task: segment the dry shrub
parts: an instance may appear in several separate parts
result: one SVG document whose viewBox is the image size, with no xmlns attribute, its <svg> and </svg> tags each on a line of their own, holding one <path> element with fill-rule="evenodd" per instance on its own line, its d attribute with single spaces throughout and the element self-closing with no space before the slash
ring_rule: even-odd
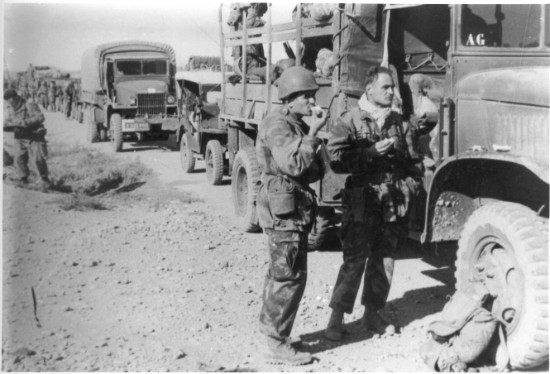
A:
<svg viewBox="0 0 550 374">
<path fill-rule="evenodd" d="M 48 162 L 54 190 L 91 196 L 95 196 L 105 192 L 137 183 L 152 175 L 152 171 L 138 160 L 130 161 L 123 158 L 101 152 L 97 150 L 80 145 L 68 145 L 64 143 L 57 143 L 50 146 L 50 156 Z"/>
</svg>

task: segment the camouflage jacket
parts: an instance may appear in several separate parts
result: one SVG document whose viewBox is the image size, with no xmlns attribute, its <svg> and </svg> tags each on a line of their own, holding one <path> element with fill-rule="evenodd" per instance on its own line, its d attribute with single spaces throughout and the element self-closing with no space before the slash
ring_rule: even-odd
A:
<svg viewBox="0 0 550 374">
<path fill-rule="evenodd" d="M 323 161 L 319 151 L 321 140 L 313 136 L 307 135 L 309 128 L 303 121 L 292 116 L 287 109 L 277 109 L 264 119 L 260 125 L 257 139 L 256 152 L 262 175 L 262 183 L 258 193 L 257 210 L 261 227 L 284 231 L 293 231 L 306 232 L 310 230 L 316 213 L 316 204 L 313 192 L 308 185 L 322 178 L 323 174 Z"/>
<path fill-rule="evenodd" d="M 344 213 L 343 220 L 352 219 L 358 221 L 366 220 L 365 206 L 372 208 L 378 206 L 383 213 L 385 221 L 389 222 L 408 215 L 411 196 L 417 192 L 421 171 L 417 168 L 418 162 L 412 141 L 414 129 L 404 122 L 400 114 L 392 111 L 380 129 L 374 119 L 366 112 L 357 107 L 342 115 L 337 121 L 331 132 L 327 145 L 331 168 L 337 173 L 352 173 L 346 180 L 346 187 L 342 192 L 343 204 L 354 208 Z M 384 157 L 372 158 L 367 149 L 375 143 L 379 141 L 390 137 L 394 139 L 393 149 Z"/>
<path fill-rule="evenodd" d="M 32 102 L 27 102 L 21 98 L 15 108 L 9 105 L 6 106 L 7 111 L 4 120 L 4 128 L 6 129 L 13 128 L 14 136 L 15 139 L 25 139 L 37 141 L 44 141 L 45 129 L 43 123 L 45 119 L 43 114 L 36 103 Z"/>
</svg>

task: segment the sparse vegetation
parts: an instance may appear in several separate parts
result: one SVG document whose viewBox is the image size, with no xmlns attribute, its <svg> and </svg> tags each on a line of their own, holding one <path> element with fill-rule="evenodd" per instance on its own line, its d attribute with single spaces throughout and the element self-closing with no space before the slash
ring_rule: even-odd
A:
<svg viewBox="0 0 550 374">
<path fill-rule="evenodd" d="M 121 160 L 121 159 L 81 145 L 68 145 L 61 142 L 50 146 L 49 166 L 54 189 L 63 192 L 68 192 L 90 196 L 95 196 L 118 188 L 122 188 L 142 181 L 152 175 L 152 171 L 138 160 L 134 161 Z"/>
<path fill-rule="evenodd" d="M 144 203 L 153 209 L 164 209 L 174 204 L 188 204 L 202 201 L 191 194 L 166 187 L 157 181 L 152 170 L 138 160 L 129 161 L 117 155 L 107 154 L 93 148 L 81 145 L 71 145 L 61 142 L 56 142 L 49 145 L 50 155 L 48 162 L 52 181 L 52 190 L 67 193 L 57 201 L 61 209 L 82 211 L 110 209 L 107 201 L 127 204 Z M 140 192 L 132 192 L 140 188 Z"/>
<path fill-rule="evenodd" d="M 134 186 L 142 184 L 153 175 L 153 171 L 138 160 L 132 161 L 124 160 L 88 147 L 80 145 L 69 145 L 61 142 L 57 142 L 49 146 L 50 156 L 48 161 L 52 182 L 52 190 L 71 194 L 67 197 L 63 197 L 59 202 L 60 207 L 65 210 L 77 210 L 82 211 L 94 209 L 108 209 L 102 200 L 106 192 L 117 190 L 132 190 Z"/>
</svg>

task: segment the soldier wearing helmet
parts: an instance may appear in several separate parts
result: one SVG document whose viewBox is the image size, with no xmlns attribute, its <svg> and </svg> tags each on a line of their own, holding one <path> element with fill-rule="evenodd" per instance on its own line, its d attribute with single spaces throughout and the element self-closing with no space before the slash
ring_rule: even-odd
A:
<svg viewBox="0 0 550 374">
<path fill-rule="evenodd" d="M 43 123 L 45 118 L 43 114 L 36 103 L 32 102 L 26 102 L 14 89 L 9 89 L 4 92 L 4 99 L 7 104 L 4 120 L 4 131 L 13 131 L 16 176 L 9 178 L 21 186 L 27 184 L 30 173 L 28 166 L 29 160 L 34 164 L 41 180 L 37 186 L 46 191 L 51 185 L 47 163 L 47 144 L 45 138 L 46 130 Z"/>
<path fill-rule="evenodd" d="M 319 130 L 326 123 L 327 115 L 322 109 L 315 107 L 315 94 L 318 89 L 313 73 L 302 67 L 294 66 L 285 70 L 278 81 L 278 97 L 284 104 L 272 112 L 260 124 L 256 147 L 256 151 L 261 171 L 261 184 L 257 198 L 257 211 L 260 224 L 268 238 L 268 248 L 270 255 L 270 262 L 265 281 L 263 296 L 263 305 L 260 316 L 260 331 L 267 336 L 267 358 L 269 362 L 299 365 L 311 363 L 312 358 L 309 353 L 296 351 L 290 341 L 290 335 L 299 305 L 305 289 L 307 273 L 307 236 L 314 222 L 317 207 L 313 192 L 308 185 L 319 180 L 323 175 L 323 162 L 319 152 L 321 140 L 315 136 Z M 302 120 L 303 116 L 314 116 L 309 126 Z"/>
</svg>

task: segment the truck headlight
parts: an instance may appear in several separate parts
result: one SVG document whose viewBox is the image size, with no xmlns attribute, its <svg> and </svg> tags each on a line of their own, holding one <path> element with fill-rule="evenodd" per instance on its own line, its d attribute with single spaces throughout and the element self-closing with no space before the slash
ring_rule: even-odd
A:
<svg viewBox="0 0 550 374">
<path fill-rule="evenodd" d="M 136 98 L 134 97 L 130 97 L 129 101 L 129 105 L 131 106 L 135 106 L 137 103 Z"/>
<path fill-rule="evenodd" d="M 172 95 L 168 95 L 166 101 L 167 99 L 167 103 L 170 104 L 174 104 L 175 102 L 175 97 Z"/>
</svg>

